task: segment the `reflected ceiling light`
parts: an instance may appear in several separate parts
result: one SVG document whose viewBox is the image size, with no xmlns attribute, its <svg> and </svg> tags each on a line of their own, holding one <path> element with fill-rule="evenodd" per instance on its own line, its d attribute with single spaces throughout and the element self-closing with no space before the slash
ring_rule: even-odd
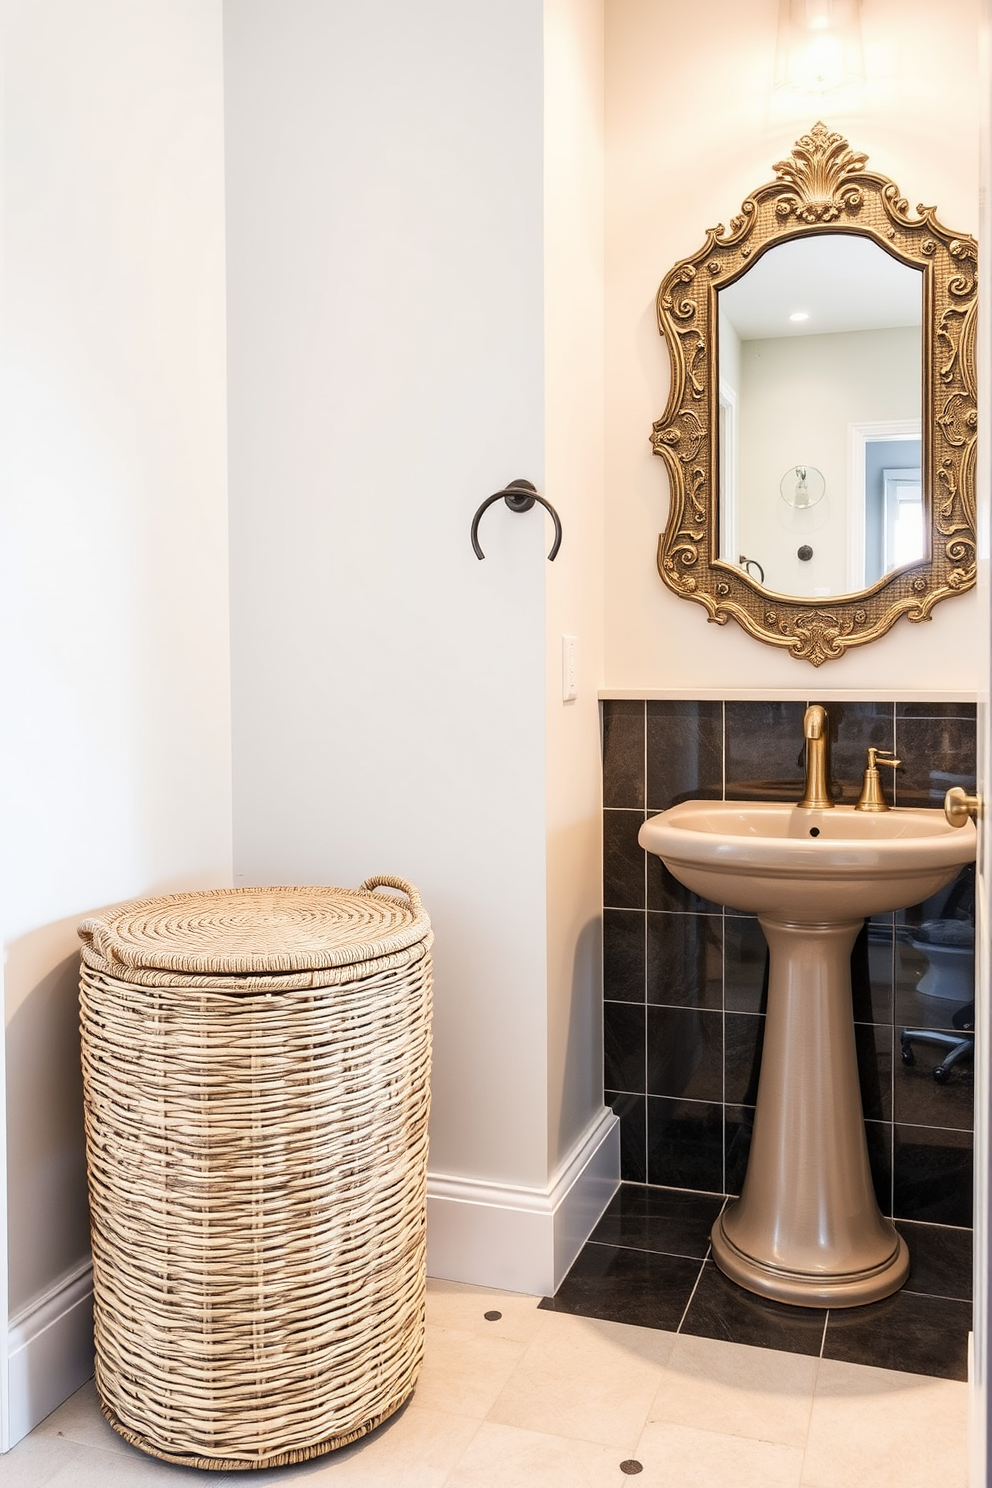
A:
<svg viewBox="0 0 992 1488">
<path fill-rule="evenodd" d="M 780 482 L 780 494 L 787 503 L 797 509 L 803 509 L 816 505 L 822 498 L 825 492 L 825 479 L 818 468 L 806 464 L 797 464 L 786 471 Z"/>
<path fill-rule="evenodd" d="M 860 0 L 780 0 L 776 61 L 775 88 L 777 92 L 817 96 L 856 86 L 865 80 L 860 20 Z"/>
</svg>

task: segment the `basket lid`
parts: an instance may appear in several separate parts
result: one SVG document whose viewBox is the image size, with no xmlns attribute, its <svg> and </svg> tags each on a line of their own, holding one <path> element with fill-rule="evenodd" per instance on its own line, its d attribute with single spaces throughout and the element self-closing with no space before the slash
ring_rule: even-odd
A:
<svg viewBox="0 0 992 1488">
<path fill-rule="evenodd" d="M 402 879 L 383 875 L 367 879 L 357 890 L 326 887 L 254 887 L 191 892 L 131 902 L 81 922 L 78 928 L 84 952 L 121 965 L 196 975 L 266 975 L 350 965 L 400 952 L 423 940 L 431 928 L 416 888 Z M 375 890 L 385 886 L 405 894 L 407 903 Z"/>
</svg>

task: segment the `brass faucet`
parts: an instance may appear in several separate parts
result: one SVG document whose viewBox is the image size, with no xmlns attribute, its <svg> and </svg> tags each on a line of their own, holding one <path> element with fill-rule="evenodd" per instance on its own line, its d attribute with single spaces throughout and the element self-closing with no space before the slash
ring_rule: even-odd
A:
<svg viewBox="0 0 992 1488">
<path fill-rule="evenodd" d="M 894 757 L 892 751 L 871 747 L 867 748 L 867 766 L 864 776 L 861 794 L 856 804 L 855 810 L 870 812 L 886 811 L 890 809 L 883 790 L 877 765 L 883 765 L 894 770 L 901 766 L 902 761 Z"/>
<path fill-rule="evenodd" d="M 811 705 L 806 709 L 803 726 L 806 744 L 805 783 L 803 795 L 798 804 L 801 808 L 814 809 L 832 808 L 834 804 L 829 792 L 828 775 L 829 736 L 826 710 L 820 705 Z"/>
</svg>

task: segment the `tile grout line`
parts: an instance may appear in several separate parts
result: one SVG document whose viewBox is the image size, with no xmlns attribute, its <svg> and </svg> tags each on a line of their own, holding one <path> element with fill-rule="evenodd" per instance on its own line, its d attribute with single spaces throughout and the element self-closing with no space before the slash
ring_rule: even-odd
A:
<svg viewBox="0 0 992 1488">
<path fill-rule="evenodd" d="M 891 920 L 890 967 L 891 1046 L 890 1053 L 890 1082 L 889 1177 L 889 1206 L 888 1215 L 890 1222 L 894 1222 L 895 1209 L 895 1138 L 896 1076 L 896 923 L 894 913 Z M 898 757 L 898 706 L 892 702 L 892 744 L 894 757 Z M 893 802 L 899 804 L 898 771 L 893 769 Z M 870 990 L 870 970 L 869 966 L 869 994 Z"/>
<path fill-rule="evenodd" d="M 680 1335 L 683 1326 L 705 1269 L 706 1262 L 705 1258 L 700 1267 L 697 1277 L 683 1311 L 676 1331 L 676 1335 Z"/>
<path fill-rule="evenodd" d="M 628 1251 L 637 1254 L 651 1255 L 667 1258 L 685 1259 L 695 1261 L 702 1265 L 709 1256 L 711 1247 L 707 1246 L 707 1253 L 701 1258 L 696 1255 L 690 1255 L 677 1251 L 664 1251 L 648 1246 L 625 1244 L 619 1241 L 595 1240 L 590 1238 L 585 1245 L 594 1245 L 610 1249 Z"/>
</svg>

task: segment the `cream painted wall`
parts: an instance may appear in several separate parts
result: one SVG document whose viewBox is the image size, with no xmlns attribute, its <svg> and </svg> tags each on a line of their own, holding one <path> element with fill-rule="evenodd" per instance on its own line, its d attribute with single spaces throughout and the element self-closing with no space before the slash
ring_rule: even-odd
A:
<svg viewBox="0 0 992 1488">
<path fill-rule="evenodd" d="M 545 212 L 545 493 L 560 512 L 566 535 L 556 563 L 546 566 L 546 768 L 548 963 L 548 1144 L 550 1173 L 554 1171 L 602 1103 L 601 946 L 601 769 L 597 691 L 603 671 L 603 368 L 604 364 L 603 275 L 603 0 L 545 0 Z M 579 646 L 578 697 L 571 703 L 562 699 L 562 635 L 575 634 Z"/>
<path fill-rule="evenodd" d="M 921 419 L 920 332 L 914 327 L 754 340 L 741 342 L 739 422 L 740 427 L 739 548 L 762 563 L 767 588 L 794 595 L 848 593 L 849 557 L 848 493 L 850 470 L 850 424 L 876 421 Z M 827 487 L 820 502 L 801 510 L 781 499 L 780 484 L 784 472 L 799 461 L 819 469 Z M 813 548 L 812 560 L 799 560 L 796 549 L 805 543 Z"/>
<path fill-rule="evenodd" d="M 940 604 L 928 624 L 913 626 L 902 620 L 884 640 L 816 670 L 747 637 L 740 627 L 708 625 L 704 609 L 671 596 L 656 573 L 656 547 L 668 510 L 664 463 L 649 451 L 650 426 L 665 408 L 669 376 L 667 351 L 655 327 L 654 299 L 661 277 L 675 261 L 700 247 L 704 229 L 735 214 L 748 191 L 772 176 L 772 167 L 819 115 L 869 154 L 869 165 L 892 177 L 912 202 L 935 203 L 945 224 L 975 233 L 978 213 L 978 0 L 952 0 L 937 13 L 928 0 L 875 0 L 861 8 L 869 83 L 855 104 L 781 108 L 772 98 L 777 0 L 715 0 L 697 23 L 670 0 L 611 0 L 607 10 L 607 396 L 606 687 L 613 689 L 797 690 L 802 697 L 823 689 L 973 690 L 978 682 L 975 634 L 981 613 L 975 593 Z"/>
<path fill-rule="evenodd" d="M 223 164 L 220 5 L 209 0 L 4 0 L 0 6 L 3 130 L 0 520 L 3 730 L 0 736 L 0 885 L 4 936 L 10 1313 L 20 1313 L 88 1256 L 76 999 L 78 918 L 112 900 L 232 880 L 224 375 Z"/>
</svg>

